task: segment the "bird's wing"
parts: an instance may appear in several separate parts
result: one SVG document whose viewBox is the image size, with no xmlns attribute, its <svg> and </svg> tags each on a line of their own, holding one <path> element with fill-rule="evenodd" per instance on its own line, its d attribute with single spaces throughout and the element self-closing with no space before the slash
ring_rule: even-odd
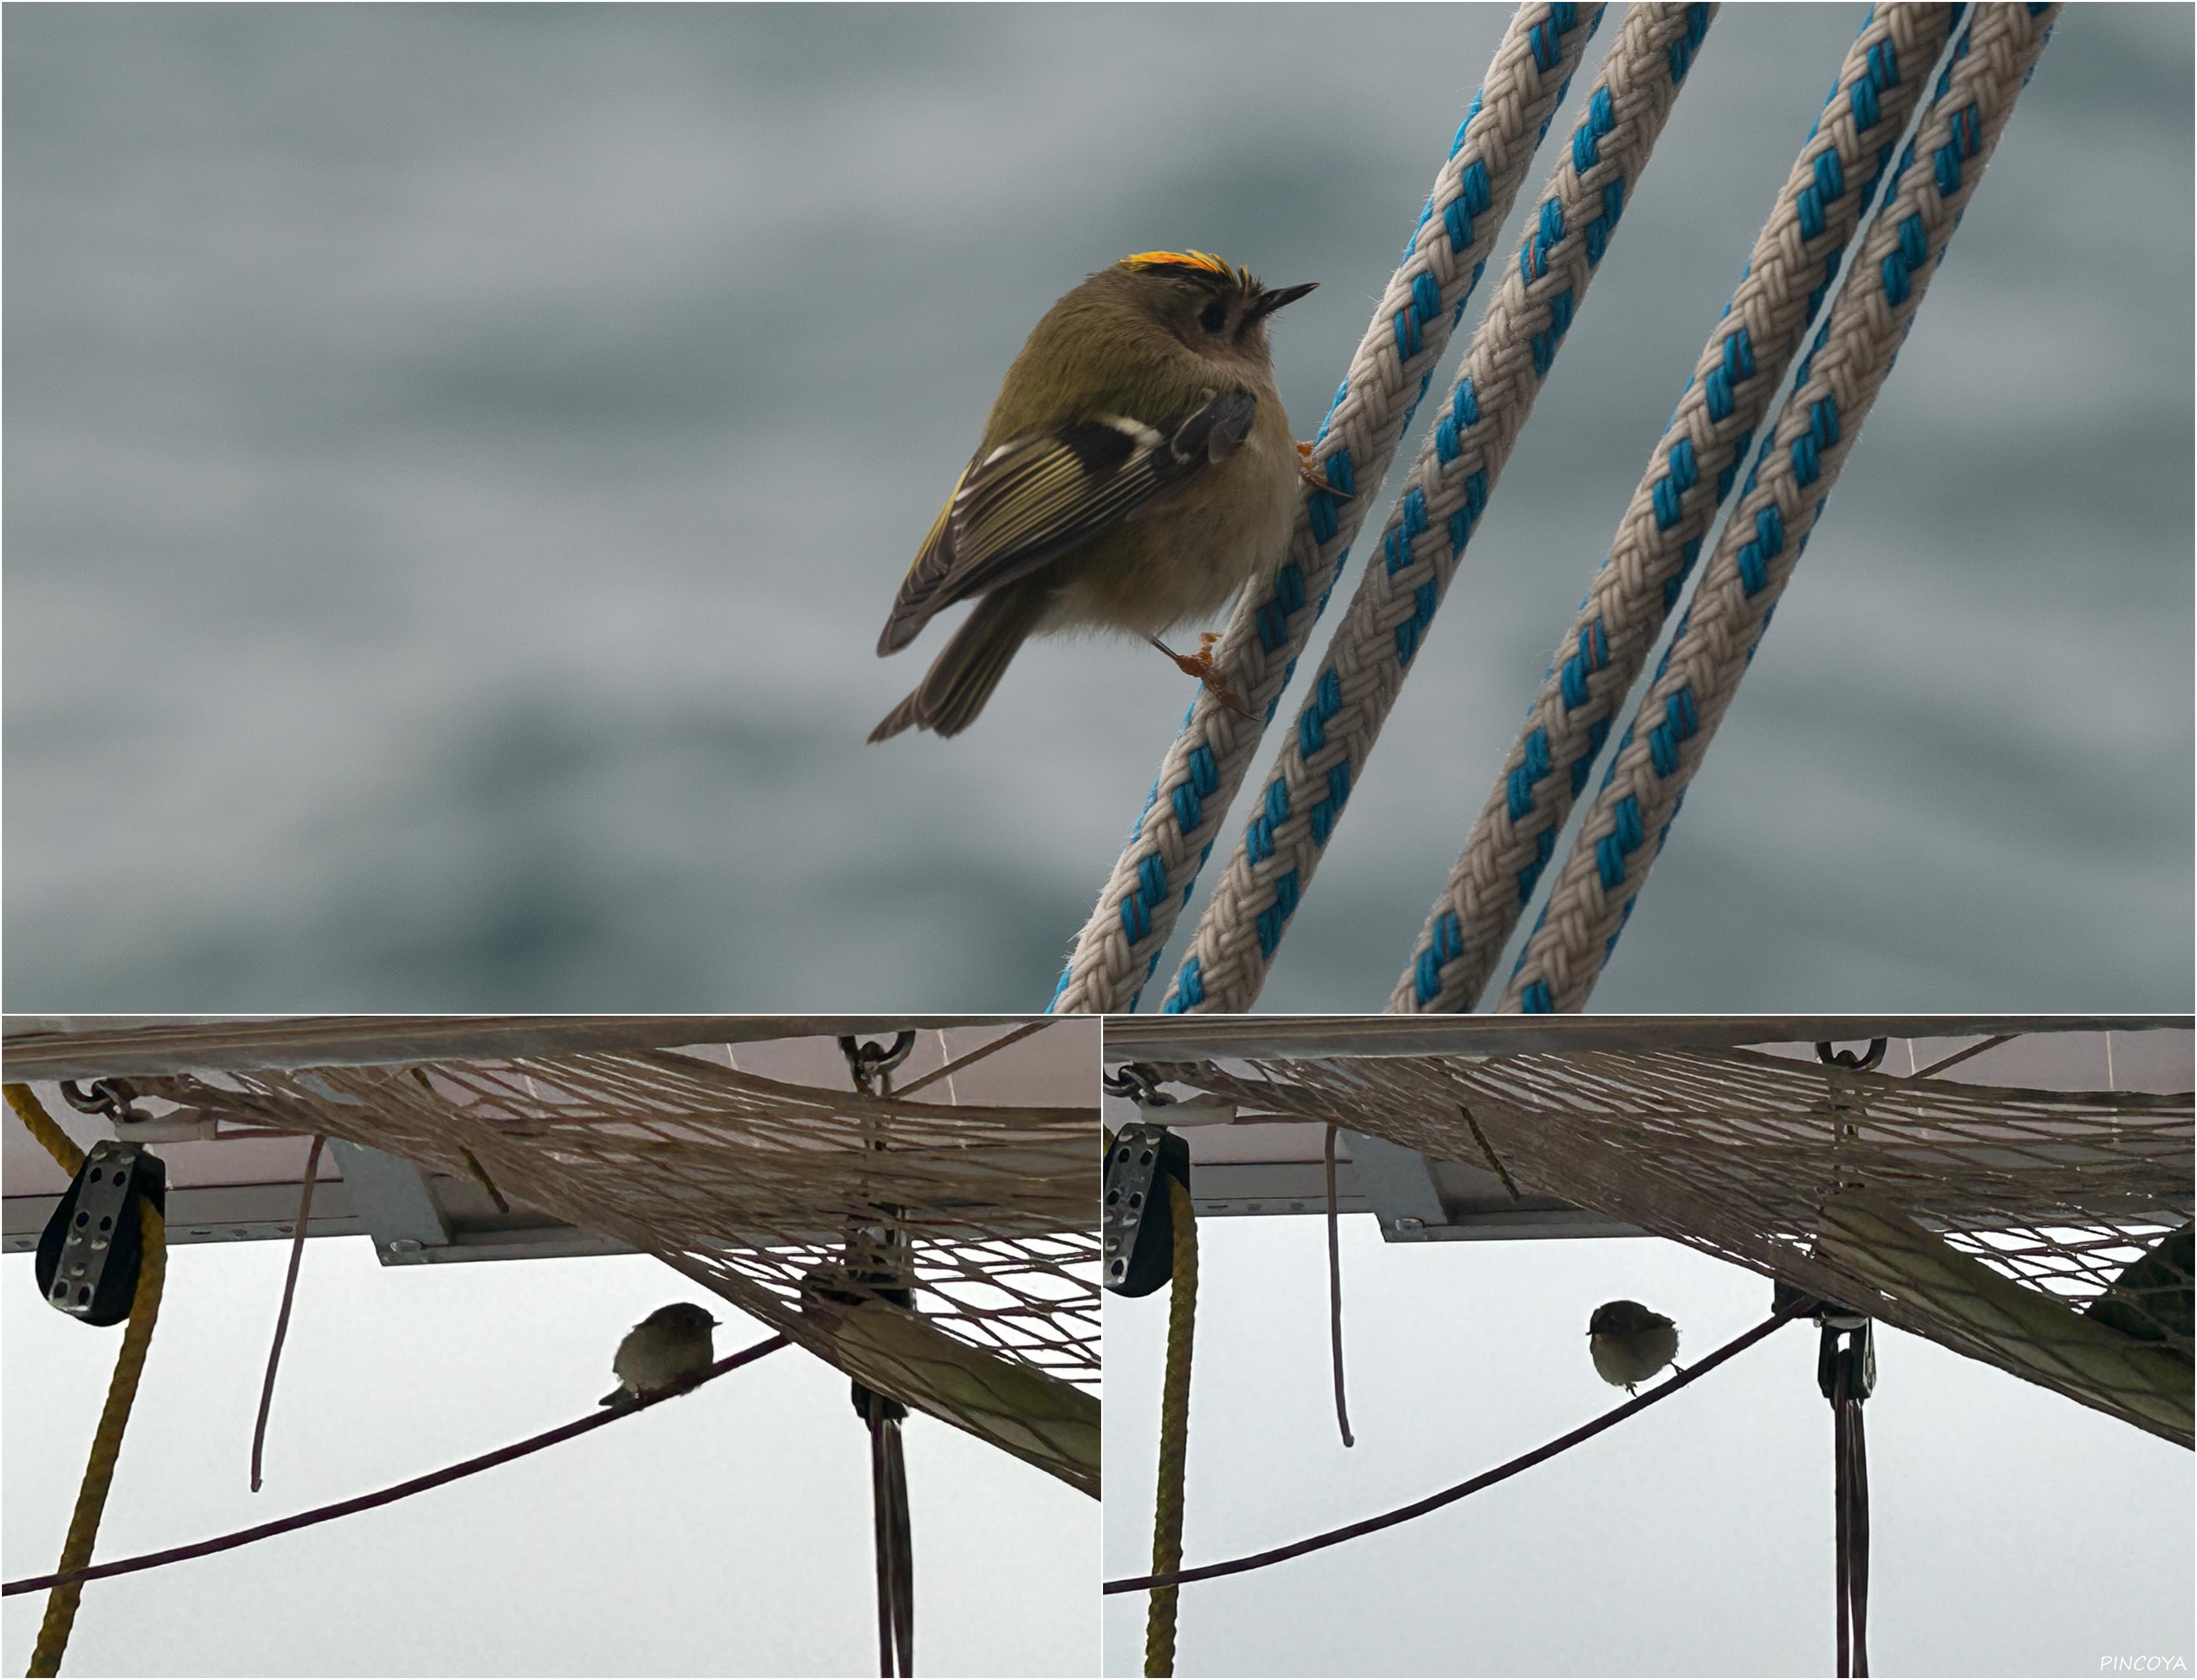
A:
<svg viewBox="0 0 2197 1680">
<path fill-rule="evenodd" d="M 940 609 L 1010 583 L 1122 523 L 1139 509 L 1184 487 L 1204 468 L 1232 454 L 1249 432 L 1257 402 L 1252 392 L 1233 390 L 1214 396 L 1189 413 L 1151 425 L 1126 416 L 1106 414 L 1021 432 L 970 464 L 927 536 L 899 592 L 878 645 L 881 656 L 907 644 Z"/>
</svg>

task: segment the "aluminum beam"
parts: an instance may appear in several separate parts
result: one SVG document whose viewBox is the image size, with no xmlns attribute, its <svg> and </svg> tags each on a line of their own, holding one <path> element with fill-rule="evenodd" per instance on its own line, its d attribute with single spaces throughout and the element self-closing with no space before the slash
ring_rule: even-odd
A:
<svg viewBox="0 0 2197 1680">
<path fill-rule="evenodd" d="M 1436 1162 L 1431 1167 L 1432 1198 L 1441 1214 L 1414 1230 L 1404 1223 L 1417 1214 L 1381 1222 L 1384 1240 L 1415 1242 L 1476 1241 L 1640 1236 L 1639 1230 L 1603 1214 L 1540 1196 L 1513 1199 L 1493 1173 L 1458 1163 Z M 1193 1168 L 1194 1204 L 1199 1218 L 1324 1214 L 1326 1207 L 1324 1165 L 1317 1161 L 1197 1162 Z M 1351 1216 L 1379 1211 L 1362 1186 L 1355 1161 L 1337 1162 L 1337 1213 Z M 1423 1160 L 1414 1151 L 1400 1150 L 1417 1163 Z"/>
<path fill-rule="evenodd" d="M 53 1030 L 52 1017 L 10 1016 L 0 1028 L 0 1062 L 9 1080 L 26 1081 L 212 1070 L 241 1071 L 488 1057 L 501 1058 L 815 1037 L 1023 1022 L 1026 1016 L 921 1015 L 764 1017 L 681 1016 L 351 1017 L 142 1024 L 126 1017 L 66 1017 L 67 1030 Z"/>
<path fill-rule="evenodd" d="M 1104 1058 L 1110 1067 L 1136 1060 L 1170 1061 L 1342 1056 L 1504 1055 L 1594 1051 L 1649 1051 L 1832 1040 L 1849 1045 L 1875 1037 L 1902 1038 L 2191 1028 L 2191 1016 L 1712 1016 L 1680 1017 L 1601 1016 L 1493 1017 L 1207 1017 L 1186 1015 L 1110 1017 L 1105 1025 Z"/>
</svg>

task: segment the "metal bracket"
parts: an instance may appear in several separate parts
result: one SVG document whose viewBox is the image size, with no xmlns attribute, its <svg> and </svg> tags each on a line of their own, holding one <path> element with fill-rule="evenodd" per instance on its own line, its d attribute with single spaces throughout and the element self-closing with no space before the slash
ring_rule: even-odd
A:
<svg viewBox="0 0 2197 1680">
<path fill-rule="evenodd" d="M 1872 1318 L 1811 1295 L 1782 1280 L 1773 1280 L 1773 1310 L 1790 1318 L 1812 1319 L 1821 1330 L 1817 1378 L 1823 1396 L 1835 1405 L 1846 1398 L 1862 1402 L 1873 1393 L 1876 1374 Z"/>
<path fill-rule="evenodd" d="M 1185 1099 L 1160 1098 L 1139 1104 L 1139 1112 L 1147 1124 L 1174 1129 L 1191 1127 L 1233 1124 L 1238 1105 L 1219 1098 L 1203 1094 Z"/>
<path fill-rule="evenodd" d="M 1102 1196 L 1101 1229 L 1104 1289 L 1129 1298 L 1149 1295 L 1168 1283 L 1172 1276 L 1173 1219 L 1168 1179 L 1177 1177 L 1189 1185 L 1189 1149 L 1187 1142 L 1158 1124 L 1138 1123 L 1120 1127 L 1108 1151 Z"/>
<path fill-rule="evenodd" d="M 1844 1400 L 1865 1401 L 1873 1393 L 1876 1375 L 1872 1320 L 1864 1318 L 1857 1323 L 1827 1314 L 1818 1321 L 1822 1325 L 1817 1370 L 1819 1389 L 1835 1405 Z"/>
<path fill-rule="evenodd" d="M 1376 1216 L 1384 1241 L 1424 1241 L 1429 1231 L 1446 1226 L 1450 1218 L 1439 1194 L 1432 1167 L 1420 1152 L 1377 1137 L 1347 1130 L 1343 1133 L 1361 1193 Z"/>
<path fill-rule="evenodd" d="M 380 1150 L 331 1137 L 328 1144 L 348 1191 L 352 1212 L 363 1222 L 374 1243 L 378 1259 L 385 1265 L 420 1264 L 430 1258 L 428 1251 L 449 1247 L 451 1230 L 433 1200 L 420 1168 L 410 1162 Z"/>
<path fill-rule="evenodd" d="M 165 1209 L 165 1164 L 136 1144 L 101 1140 L 90 1149 L 39 1239 L 34 1270 L 42 1292 L 55 1308 L 95 1326 L 112 1325 L 130 1316 L 142 1263 L 143 1237 L 137 1198 L 144 1195 L 156 1208 Z"/>
</svg>

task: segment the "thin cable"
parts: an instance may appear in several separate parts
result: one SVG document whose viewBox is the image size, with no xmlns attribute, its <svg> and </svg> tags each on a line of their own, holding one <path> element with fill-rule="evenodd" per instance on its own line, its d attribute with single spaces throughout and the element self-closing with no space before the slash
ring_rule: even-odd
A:
<svg viewBox="0 0 2197 1680">
<path fill-rule="evenodd" d="M 261 1490 L 264 1443 L 281 1351 L 284 1345 L 307 1234 L 317 1164 L 327 1138 L 324 1134 L 314 1136 L 304 1168 L 302 1189 L 285 1283 L 267 1363 L 252 1445 L 250 1488 L 255 1493 Z"/>
<path fill-rule="evenodd" d="M 1458 1485 L 1395 1509 L 1282 1546 L 1217 1563 L 1105 1582 L 1101 1590 L 1105 1594 L 1174 1589 L 1185 1584 L 1239 1573 L 1284 1561 L 1412 1520 L 1517 1474 L 1603 1431 L 1649 1405 L 1661 1401 L 1762 1339 L 1789 1319 L 1779 1312 L 1703 1358 L 1685 1371 L 1546 1445 Z"/>
<path fill-rule="evenodd" d="M 893 1094 L 904 1098 L 932 1082 L 947 1077 L 1029 1036 L 1052 1023 L 1051 1019 L 1040 1019 L 1023 1023 L 997 1039 L 911 1081 Z"/>
<path fill-rule="evenodd" d="M 886 1680 L 899 1680 L 913 1675 L 913 1625 L 912 1550 L 904 1459 L 898 1418 L 886 1411 L 886 1398 L 867 1391 L 866 1421 L 870 1439 L 880 1675 Z"/>
<path fill-rule="evenodd" d="M 1974 1044 L 1915 1072 L 1911 1076 L 1917 1079 L 1928 1077 L 1944 1071 L 1956 1064 L 2009 1041 L 2014 1034 L 2002 1034 L 1987 1037 Z"/>
<path fill-rule="evenodd" d="M 1868 1392 L 1861 1385 L 1865 1342 L 1858 1339 L 1846 1349 L 1831 1353 L 1834 1373 L 1828 1396 L 1834 1413 L 1836 1660 L 1839 1677 L 1866 1677 L 1869 1673 L 1866 1633 L 1869 1538 L 1864 1405 Z M 1825 1347 L 1835 1350 L 1840 1332 L 1827 1325 L 1823 1332 Z"/>
<path fill-rule="evenodd" d="M 635 1399 L 495 1451 L 380 1490 L 206 1540 L 123 1560 L 13 1581 L 0 1586 L 0 1597 L 43 1590 L 55 1586 L 110 1578 L 232 1550 L 268 1538 L 386 1504 L 514 1460 L 646 1410 L 791 1344 L 787 1337 L 779 1334 L 719 1360 L 693 1382 Z"/>
<path fill-rule="evenodd" d="M 895 1638 L 896 1622 L 893 1596 L 895 1575 L 892 1565 L 889 1487 L 884 1445 L 884 1422 L 880 1396 L 867 1393 L 866 1421 L 869 1439 L 872 1484 L 875 1596 L 879 1675 L 885 1680 L 894 1680 L 896 1674 Z"/>
<path fill-rule="evenodd" d="M 1173 1234 L 1173 1272 L 1161 1422 L 1154 1533 L 1152 1589 L 1148 1616 L 1145 1673 L 1149 1679 L 1174 1674 L 1179 1590 L 1171 1581 L 1162 1581 L 1180 1567 L 1189 1405 L 1195 1318 L 1197 1255 L 1194 1208 L 1187 1186 L 1178 1178 L 1168 1177 Z"/>
<path fill-rule="evenodd" d="M 1849 1502 L 1851 1509 L 1849 1538 L 1852 1551 L 1849 1573 L 1856 1676 L 1865 1677 L 1869 1673 L 1867 1640 L 1867 1622 L 1870 1532 L 1864 1409 L 1858 1400 L 1852 1404 L 1849 1440 Z"/>
<path fill-rule="evenodd" d="M 1342 1322 L 1342 1309 L 1336 1194 L 1336 1145 L 1338 1128 L 1331 1123 L 1325 1127 L 1325 1159 L 1327 1250 L 1330 1289 L 1330 1327 L 1335 1400 L 1341 1439 L 1347 1450 L 1355 1445 L 1347 1411 Z"/>
<path fill-rule="evenodd" d="M 1835 1674 L 1842 1680 L 1852 1675 L 1849 1620 L 1851 1597 L 1848 1472 L 1848 1409 L 1835 1394 L 1832 1404 L 1834 1416 L 1835 1514 Z"/>
<path fill-rule="evenodd" d="M 1476 1144 L 1514 1202 L 1522 1200 L 1522 1192 L 1502 1160 L 1488 1141 L 1468 1105 L 1460 1103 L 1459 1110 Z"/>
<path fill-rule="evenodd" d="M 901 1677 L 915 1676 L 913 1649 L 914 1612 L 912 1531 L 901 1422 L 894 1420 L 885 1424 L 888 1481 L 893 1495 L 892 1512 L 895 1560 L 896 1639 L 899 1652 Z"/>
</svg>

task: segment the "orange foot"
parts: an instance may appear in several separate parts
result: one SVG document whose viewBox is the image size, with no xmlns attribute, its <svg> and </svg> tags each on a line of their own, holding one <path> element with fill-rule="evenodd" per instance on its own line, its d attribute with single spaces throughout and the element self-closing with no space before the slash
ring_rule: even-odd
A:
<svg viewBox="0 0 2197 1680">
<path fill-rule="evenodd" d="M 1199 650 L 1196 655 L 1178 654 L 1155 636 L 1147 636 L 1151 645 L 1168 656 L 1181 670 L 1198 680 L 1222 704 L 1246 718 L 1253 715 L 1221 680 L 1212 656 L 1214 647 L 1221 638 L 1218 632 L 1202 632 Z"/>
<path fill-rule="evenodd" d="M 1313 462 L 1313 443 L 1299 442 L 1296 446 L 1300 457 L 1300 478 L 1310 488 L 1325 491 L 1341 499 L 1350 499 L 1351 493 L 1336 488 Z"/>
</svg>

